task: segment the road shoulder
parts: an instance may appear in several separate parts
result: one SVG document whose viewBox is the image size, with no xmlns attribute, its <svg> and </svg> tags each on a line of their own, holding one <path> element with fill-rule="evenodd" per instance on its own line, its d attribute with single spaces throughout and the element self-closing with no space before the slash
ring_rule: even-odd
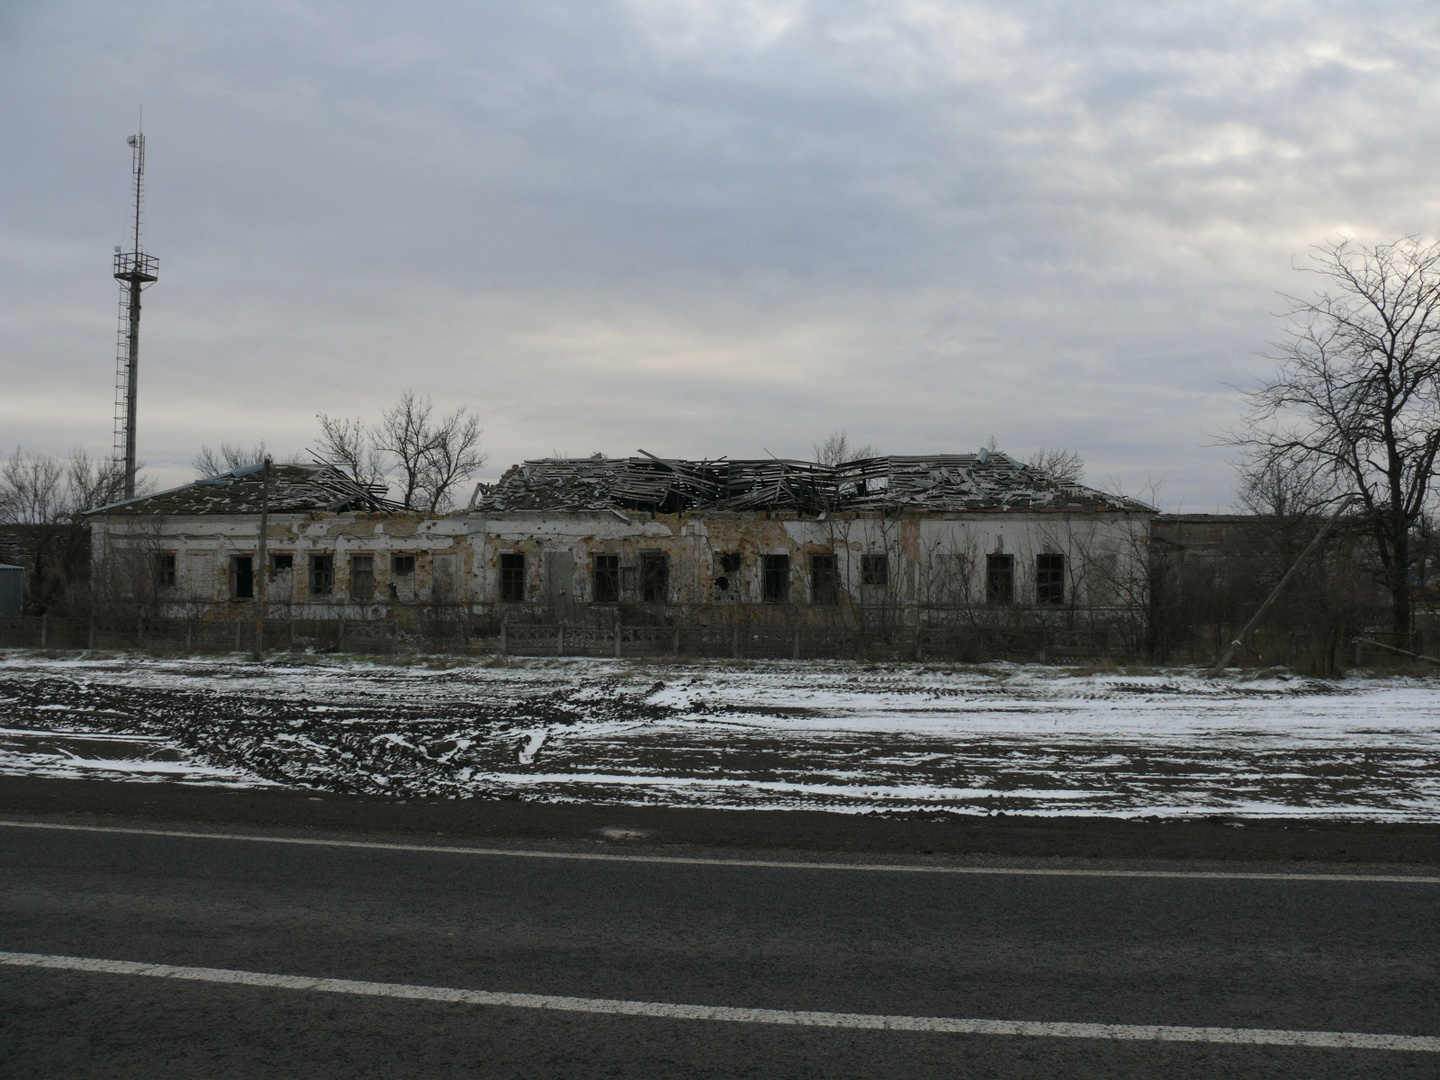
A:
<svg viewBox="0 0 1440 1080">
<path fill-rule="evenodd" d="M 524 844 L 641 849 L 687 849 L 749 854 L 799 852 L 831 857 L 963 860 L 1077 860 L 1127 863 L 1179 860 L 1222 863 L 1311 864 L 1312 869 L 1440 867 L 1440 823 L 1390 823 L 1265 819 L 1189 818 L 1180 820 L 979 816 L 938 813 L 861 814 L 546 803 L 505 800 L 398 800 L 375 796 L 349 796 L 287 788 L 233 789 L 164 783 L 139 783 L 0 776 L 0 814 L 42 821 L 166 828 L 185 826 L 215 831 L 256 829 L 356 837 L 392 836 L 419 843 Z"/>
</svg>

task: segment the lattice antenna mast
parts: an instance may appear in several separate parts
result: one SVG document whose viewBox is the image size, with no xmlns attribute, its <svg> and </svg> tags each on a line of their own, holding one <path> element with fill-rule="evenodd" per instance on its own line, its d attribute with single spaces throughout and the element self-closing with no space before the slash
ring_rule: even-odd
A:
<svg viewBox="0 0 1440 1080">
<path fill-rule="evenodd" d="M 144 253 L 141 246 L 142 210 L 145 157 L 145 139 L 143 128 L 127 140 L 132 150 L 132 166 L 134 189 L 134 216 L 131 251 L 126 252 L 117 246 L 114 255 L 114 277 L 121 282 L 119 324 L 117 347 L 114 449 L 115 463 L 124 470 L 124 496 L 131 499 L 135 496 L 136 466 L 137 391 L 139 332 L 142 290 L 158 279 L 158 259 Z"/>
</svg>

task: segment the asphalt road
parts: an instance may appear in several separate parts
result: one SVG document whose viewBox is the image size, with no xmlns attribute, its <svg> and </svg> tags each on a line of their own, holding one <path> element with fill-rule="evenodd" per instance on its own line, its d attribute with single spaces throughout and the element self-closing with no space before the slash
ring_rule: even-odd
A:
<svg viewBox="0 0 1440 1080">
<path fill-rule="evenodd" d="M 0 951 L 529 994 L 785 1010 L 1086 1023 L 1440 1035 L 1440 883 L 1240 878 L 1233 863 L 1217 877 L 923 873 L 598 859 L 538 858 L 0 826 Z M 1440 1053 L 823 1028 L 538 1010 L 0 965 L 0 1075 L 7 1077 L 927 1077 L 1440 1077 Z M 1321 872 L 1365 875 L 1365 870 L 1331 865 Z M 415 836 L 366 837 L 416 846 Z M 1099 866 L 1071 860 L 1053 867 L 1084 870 Z"/>
</svg>

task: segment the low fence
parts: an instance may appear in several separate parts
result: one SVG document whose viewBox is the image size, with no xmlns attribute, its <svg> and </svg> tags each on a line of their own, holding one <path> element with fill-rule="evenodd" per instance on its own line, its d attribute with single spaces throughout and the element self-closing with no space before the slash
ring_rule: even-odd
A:
<svg viewBox="0 0 1440 1080">
<path fill-rule="evenodd" d="M 894 626 L 882 628 L 766 625 L 635 624 L 619 622 L 610 625 L 521 622 L 490 622 L 441 617 L 406 628 L 392 621 L 267 619 L 262 647 L 265 652 L 309 651 L 385 655 L 420 652 L 479 655 L 772 659 L 894 659 L 969 662 L 1002 659 L 1060 662 L 1121 655 L 1119 637 L 1107 628 L 936 626 Z M 166 653 L 252 653 L 257 643 L 255 622 L 132 617 L 104 619 L 27 617 L 0 619 L 0 646 L 60 650 L 143 650 Z"/>
</svg>

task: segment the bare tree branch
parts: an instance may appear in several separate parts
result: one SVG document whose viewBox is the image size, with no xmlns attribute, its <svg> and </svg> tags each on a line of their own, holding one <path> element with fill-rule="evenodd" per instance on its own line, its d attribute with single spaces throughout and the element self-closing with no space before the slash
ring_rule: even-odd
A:
<svg viewBox="0 0 1440 1080">
<path fill-rule="evenodd" d="M 1082 480 L 1086 464 L 1080 453 L 1062 447 L 1052 448 L 1042 447 L 1027 459 L 1026 465 L 1061 483 L 1078 484 Z"/>
<path fill-rule="evenodd" d="M 352 420 L 336 418 L 322 413 L 316 416 L 321 427 L 320 454 L 326 461 L 339 467 L 355 482 L 367 488 L 388 489 L 387 468 L 383 452 L 373 442 L 370 431 L 359 419 Z"/>
<path fill-rule="evenodd" d="M 1440 242 L 1409 237 L 1370 248 L 1347 241 L 1317 246 L 1309 272 L 1319 276 L 1322 291 L 1313 299 L 1288 297 L 1286 337 L 1274 346 L 1275 376 L 1248 394 L 1249 411 L 1229 441 L 1243 450 L 1241 500 L 1325 500 L 1353 494 L 1360 504 L 1391 594 L 1393 631 L 1406 639 L 1410 633 L 1410 533 L 1428 507 L 1440 444 Z"/>
<path fill-rule="evenodd" d="M 428 509 L 433 512 L 448 508 L 454 488 L 482 468 L 488 456 L 478 449 L 481 430 L 477 417 L 461 406 L 440 421 L 430 434 L 420 484 Z"/>
<path fill-rule="evenodd" d="M 375 446 L 393 457 L 398 468 L 401 493 L 400 503 L 407 509 L 424 509 L 421 503 L 424 498 L 423 480 L 433 435 L 430 424 L 433 406 L 428 397 L 422 398 L 407 390 L 392 408 L 383 414 L 381 422 L 374 432 Z"/>
<path fill-rule="evenodd" d="M 267 456 L 275 457 L 270 454 L 263 440 L 256 446 L 248 449 L 222 441 L 219 451 L 214 450 L 207 444 L 202 446 L 200 453 L 193 459 L 192 464 L 197 474 L 201 478 L 221 475 L 238 469 L 262 464 Z"/>
<path fill-rule="evenodd" d="M 359 420 L 344 420 L 320 414 L 317 418 L 321 426 L 321 451 L 326 458 L 346 470 L 355 481 L 368 486 L 387 486 L 387 478 L 393 475 L 400 490 L 399 502 L 406 508 L 426 512 L 442 512 L 450 507 L 456 487 L 482 467 L 488 457 L 478 448 L 482 431 L 478 418 L 463 406 L 437 419 L 430 399 L 407 390 L 372 429 Z"/>
<path fill-rule="evenodd" d="M 812 444 L 815 461 L 823 465 L 833 466 L 880 456 L 880 451 L 872 445 L 868 444 L 856 446 L 851 443 L 847 431 L 835 429 L 823 441 Z"/>
</svg>

